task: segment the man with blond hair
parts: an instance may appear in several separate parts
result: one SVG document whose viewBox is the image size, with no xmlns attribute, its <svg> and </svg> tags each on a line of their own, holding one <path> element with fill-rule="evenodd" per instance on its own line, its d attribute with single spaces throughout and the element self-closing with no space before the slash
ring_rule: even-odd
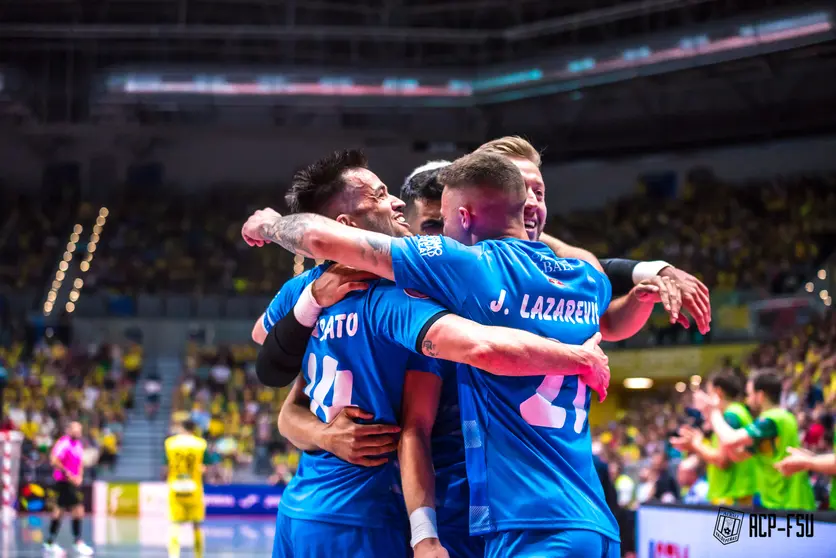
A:
<svg viewBox="0 0 836 558">
<path fill-rule="evenodd" d="M 486 142 L 474 152 L 502 155 L 509 158 L 523 175 L 527 190 L 527 198 L 524 212 L 525 228 L 530 240 L 542 242 L 552 249 L 558 257 L 580 259 L 607 273 L 613 281 L 613 288 L 616 293 L 621 290 L 616 282 L 617 275 L 631 274 L 634 285 L 657 274 L 671 279 L 679 285 L 682 295 L 682 305 L 693 317 L 699 330 L 703 335 L 710 329 L 711 314 L 708 288 L 696 277 L 663 261 L 649 262 L 637 262 L 629 260 L 610 260 L 608 266 L 603 266 L 596 256 L 585 249 L 570 245 L 550 235 L 543 233 L 547 215 L 545 182 L 541 170 L 541 155 L 530 142 L 519 136 L 506 136 Z M 678 321 L 687 327 L 688 321 L 684 316 Z M 672 324 L 677 321 L 675 316 L 671 316 Z"/>
</svg>

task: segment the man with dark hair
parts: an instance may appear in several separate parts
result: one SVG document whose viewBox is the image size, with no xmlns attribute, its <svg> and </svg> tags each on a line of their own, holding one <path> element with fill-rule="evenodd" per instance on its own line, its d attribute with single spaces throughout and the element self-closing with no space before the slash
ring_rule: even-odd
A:
<svg viewBox="0 0 836 558">
<path fill-rule="evenodd" d="M 779 407 L 782 389 L 782 376 L 775 371 L 765 370 L 757 373 L 746 383 L 746 404 L 757 415 L 757 419 L 747 426 L 735 428 L 727 422 L 721 409 L 722 401 L 717 393 L 695 392 L 694 404 L 710 422 L 719 441 L 720 446 L 728 455 L 745 450 L 747 456 L 754 455 L 757 471 L 756 489 L 761 505 L 769 509 L 797 509 L 814 510 L 816 506 L 813 492 L 807 472 L 799 472 L 785 478 L 774 466 L 789 454 L 788 448 L 800 448 L 797 420 L 790 411 Z"/>
<path fill-rule="evenodd" d="M 708 487 L 708 500 L 713 505 L 731 505 L 751 506 L 753 497 L 756 491 L 756 461 L 741 452 L 728 453 L 723 450 L 717 435 L 713 433 L 710 445 L 704 443 L 702 430 L 686 425 L 680 428 L 677 437 L 671 439 L 672 445 L 680 451 L 686 451 L 696 455 L 706 464 Z M 752 424 L 753 420 L 748 408 L 739 401 L 744 392 L 744 382 L 734 368 L 728 367 L 710 375 L 707 388 L 708 394 L 718 398 L 725 422 L 734 429 L 744 428 Z"/>
<path fill-rule="evenodd" d="M 351 226 L 379 232 L 389 236 L 398 237 L 411 234 L 403 212 L 404 202 L 389 193 L 387 188 L 377 176 L 369 170 L 366 156 L 360 150 L 345 150 L 334 152 L 294 174 L 291 187 L 285 197 L 286 203 L 293 213 L 314 213 L 328 216 L 341 223 Z M 253 340 L 259 344 L 263 343 L 270 328 L 275 325 L 277 318 L 274 312 L 280 292 L 263 315 L 255 323 L 252 334 Z M 353 275 L 342 270 L 344 280 L 349 283 L 369 279 L 369 275 L 364 273 Z M 314 295 L 323 282 L 314 285 Z"/>
<path fill-rule="evenodd" d="M 491 374 L 518 376 L 547 373 L 583 376 L 592 386 L 603 389 L 605 355 L 597 348 L 598 335 L 581 347 L 555 343 L 526 332 L 480 325 L 454 315 L 427 297 L 381 280 L 370 283 L 364 292 L 352 292 L 325 310 L 313 295 L 313 283 L 323 276 L 324 266 L 320 266 L 287 282 L 271 304 L 265 329 L 270 329 L 263 351 L 273 344 L 282 346 L 276 336 L 288 319 L 307 329 L 303 371 L 280 415 L 280 431 L 304 452 L 297 473 L 283 493 L 278 515 L 274 556 L 405 556 L 408 550 L 401 530 L 402 506 L 391 487 L 398 471 L 387 456 L 395 447 L 373 444 L 355 458 L 362 463 L 340 459 L 326 447 L 326 433 L 340 414 L 379 423 L 368 427 L 387 436 L 397 432 L 396 424 L 401 413 L 408 414 L 412 398 L 401 400 L 410 376 L 437 374 L 434 357 L 476 365 Z M 391 234 L 403 216 L 397 211 L 404 203 L 390 195 L 374 173 L 345 164 L 351 158 L 334 156 L 321 160 L 296 175 L 291 193 L 295 203 L 303 199 L 345 224 L 348 232 L 363 226 Z M 407 510 L 413 511 L 433 497 L 413 487 L 433 487 L 431 463 L 427 459 L 403 462 L 401 466 Z M 439 538 L 436 532 L 413 533 L 414 547 L 428 538 Z M 321 196 L 312 191 L 322 185 L 330 194 Z M 288 357 L 299 352 L 288 350 Z M 440 548 L 434 555 L 443 556 Z"/>
<path fill-rule="evenodd" d="M 347 150 L 335 152 L 296 173 L 285 200 L 292 213 L 312 213 L 332 215 L 337 222 L 379 232 L 396 237 L 411 234 L 402 212 L 405 204 L 396 197 L 389 194 L 387 188 L 374 173 L 369 170 L 366 157 L 360 150 Z"/>
<path fill-rule="evenodd" d="M 430 161 L 414 170 L 407 178 L 401 189 L 400 195 L 406 205 L 405 214 L 413 234 L 438 235 L 442 233 L 443 223 L 441 216 L 441 198 L 443 186 L 438 179 L 438 173 L 444 167 L 451 163 L 447 161 Z"/>
<path fill-rule="evenodd" d="M 520 173 L 507 158 L 486 153 L 463 157 L 443 169 L 440 179 L 445 185 L 442 201 L 445 234 L 454 237 L 416 237 L 395 239 L 345 226 L 312 214 L 299 214 L 284 217 L 269 209 L 256 212 L 243 227 L 242 236 L 251 246 L 274 242 L 291 251 L 315 258 L 332 259 L 395 281 L 398 286 L 423 292 L 447 306 L 484 324 L 503 325 L 524 329 L 565 343 L 578 344 L 600 330 L 606 340 L 620 340 L 632 335 L 643 325 L 655 305 L 663 296 L 668 304 L 679 292 L 670 280 L 657 276 L 634 287 L 629 295 L 610 305 L 611 287 L 605 276 L 583 261 L 558 259 L 545 245 L 529 241 L 523 222 L 526 189 Z M 460 403 L 471 497 L 471 534 L 486 534 L 486 557 L 534 554 L 554 556 L 578 555 L 619 556 L 618 528 L 608 507 L 593 464 L 587 416 L 590 400 L 584 381 L 572 376 L 541 376 L 526 378 L 498 378 L 472 366 L 459 366 Z M 423 339 L 424 352 L 434 353 L 436 340 Z M 412 522 L 413 534 L 426 528 L 426 521 Z M 491 480 L 488 484 L 487 462 L 491 462 Z"/>
</svg>

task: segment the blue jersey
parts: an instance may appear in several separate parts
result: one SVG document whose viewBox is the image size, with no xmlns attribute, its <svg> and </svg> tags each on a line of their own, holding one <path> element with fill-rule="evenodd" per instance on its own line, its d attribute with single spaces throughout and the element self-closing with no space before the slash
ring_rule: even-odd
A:
<svg viewBox="0 0 836 558">
<path fill-rule="evenodd" d="M 464 442 L 461 426 L 456 363 L 436 359 L 435 364 L 443 382 L 435 422 L 432 433 L 431 445 L 436 481 L 435 499 L 438 525 L 452 530 L 468 533 L 469 490 L 466 472 Z"/>
<path fill-rule="evenodd" d="M 405 372 L 413 370 L 439 373 L 434 360 L 416 353 L 422 328 L 447 310 L 428 298 L 411 296 L 388 280 L 372 282 L 368 291 L 352 293 L 338 303 L 323 310 L 307 347 L 302 372 L 306 386 L 304 391 L 311 401 L 311 411 L 324 422 L 330 422 L 345 406 L 356 406 L 374 415 L 372 423 L 399 424 Z M 303 452 L 296 474 L 282 494 L 280 505 L 283 514 L 291 518 L 367 527 L 390 527 L 407 522 L 399 487 L 399 473 L 395 459 L 380 467 L 367 467 L 350 464 L 327 452 Z M 282 288 L 279 298 L 301 292 L 316 273 L 312 271 L 308 276 Z M 271 317 L 282 316 L 291 310 L 292 306 L 279 308 Z"/>
<path fill-rule="evenodd" d="M 262 320 L 262 324 L 267 332 L 271 331 L 277 322 L 290 312 L 301 294 L 308 285 L 314 281 L 326 271 L 331 264 L 322 264 L 304 272 L 287 281 L 281 288 L 271 301 L 264 313 Z"/>
<path fill-rule="evenodd" d="M 469 490 L 466 475 L 464 444 L 462 435 L 458 393 L 456 363 L 424 357 L 418 362 L 426 365 L 425 370 L 441 377 L 443 382 L 436 419 L 432 433 L 432 448 L 433 462 L 436 478 L 436 504 L 438 523 L 447 527 L 466 531 L 468 527 Z M 269 332 L 281 318 L 290 312 L 304 289 L 324 272 L 331 264 L 323 264 L 307 271 L 288 281 L 276 295 L 264 313 L 263 322 L 265 330 Z"/>
<path fill-rule="evenodd" d="M 464 365 L 459 365 L 459 391 L 470 493 L 470 533 L 485 534 L 497 531 L 541 529 L 588 529 L 619 541 L 618 526 L 607 505 L 594 466 L 587 418 L 591 397 L 584 383 L 574 376 L 501 377 Z M 542 243 L 511 239 L 482 241 L 471 248 L 444 237 L 413 237 L 391 241 L 393 265 L 397 286 L 420 290 L 462 316 L 486 325 L 498 325 L 519 328 L 569 344 L 581 344 L 599 330 L 599 320 L 611 300 L 611 287 L 607 277 L 580 260 L 560 259 Z"/>
</svg>

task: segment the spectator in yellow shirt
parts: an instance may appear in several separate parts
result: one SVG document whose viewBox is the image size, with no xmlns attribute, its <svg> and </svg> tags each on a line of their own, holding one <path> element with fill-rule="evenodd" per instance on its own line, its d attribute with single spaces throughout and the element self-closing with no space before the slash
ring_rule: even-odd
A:
<svg viewBox="0 0 836 558">
<path fill-rule="evenodd" d="M 33 441 L 37 435 L 39 431 L 39 423 L 33 420 L 33 414 L 30 409 L 26 414 L 26 418 L 24 422 L 18 427 L 26 440 Z"/>
</svg>

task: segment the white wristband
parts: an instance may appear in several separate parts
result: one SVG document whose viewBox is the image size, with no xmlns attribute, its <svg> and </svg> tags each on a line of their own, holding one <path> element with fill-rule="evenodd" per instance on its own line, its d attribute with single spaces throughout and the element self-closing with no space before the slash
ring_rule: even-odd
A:
<svg viewBox="0 0 836 558">
<path fill-rule="evenodd" d="M 305 327 L 313 327 L 316 323 L 319 316 L 323 308 L 317 303 L 312 294 L 312 284 L 308 284 L 301 294 L 293 309 L 294 314 L 298 322 Z"/>
<path fill-rule="evenodd" d="M 650 279 L 658 275 L 661 270 L 672 265 L 667 262 L 659 260 L 660 261 L 647 261 L 639 262 L 634 268 L 632 272 L 632 278 L 635 285 L 642 281 Z"/>
<path fill-rule="evenodd" d="M 429 538 L 438 538 L 436 519 L 436 512 L 434 508 L 426 507 L 421 507 L 412 512 L 409 517 L 411 529 L 411 545 L 413 548 L 422 541 Z"/>
</svg>

